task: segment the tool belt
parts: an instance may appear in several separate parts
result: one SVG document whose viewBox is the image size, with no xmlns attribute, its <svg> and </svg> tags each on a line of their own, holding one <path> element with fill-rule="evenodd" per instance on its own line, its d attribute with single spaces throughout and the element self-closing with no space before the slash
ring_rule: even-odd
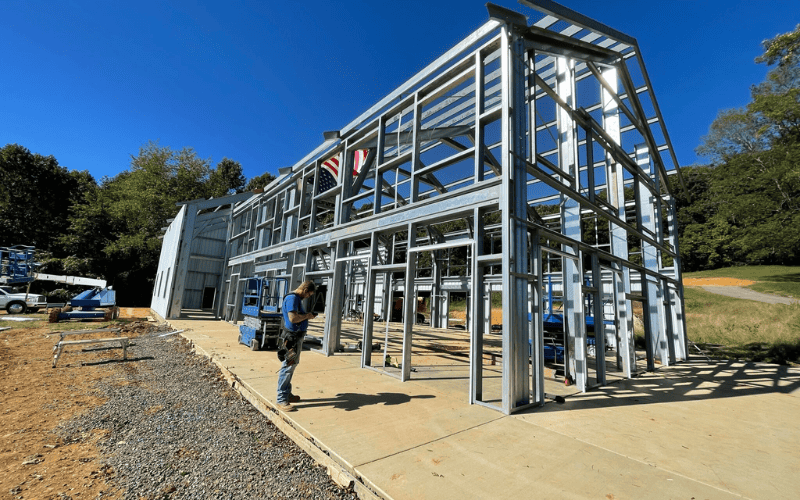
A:
<svg viewBox="0 0 800 500">
<path fill-rule="evenodd" d="M 298 353 L 297 348 L 299 341 L 303 339 L 306 333 L 305 331 L 297 332 L 293 332 L 283 328 L 279 336 L 277 354 L 279 361 L 288 363 L 286 365 L 291 365 L 295 363 L 297 358 Z"/>
</svg>

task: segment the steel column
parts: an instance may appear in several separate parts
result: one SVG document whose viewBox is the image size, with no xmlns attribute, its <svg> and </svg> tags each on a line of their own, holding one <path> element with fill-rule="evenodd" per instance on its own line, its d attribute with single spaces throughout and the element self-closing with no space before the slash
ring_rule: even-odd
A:
<svg viewBox="0 0 800 500">
<path fill-rule="evenodd" d="M 663 293 L 659 281 L 651 276 L 640 273 L 643 293 L 646 298 L 646 308 L 644 312 L 645 326 L 645 336 L 647 348 L 647 368 L 649 372 L 655 370 L 654 359 L 657 356 L 663 365 L 669 365 L 669 356 L 664 321 Z M 655 208 L 650 191 L 639 180 L 636 184 L 637 202 L 637 216 L 641 228 L 653 232 L 655 231 Z M 642 240 L 642 258 L 645 268 L 658 272 L 658 265 L 656 248 Z M 636 150 L 636 162 L 646 172 L 650 172 L 650 160 L 648 148 L 644 145 L 637 145 Z"/>
<path fill-rule="evenodd" d="M 582 252 L 572 245 L 563 245 L 563 251 L 575 257 L 562 259 L 564 308 L 564 324 L 567 334 L 565 356 L 568 356 L 566 371 L 572 377 L 579 391 L 585 391 L 587 386 L 588 370 L 586 359 L 586 334 L 583 292 Z M 579 164 L 577 128 L 570 112 L 559 106 L 557 116 L 557 122 L 559 137 L 559 168 L 575 181 L 571 181 L 565 177 L 563 183 L 573 188 L 576 193 L 580 191 L 580 168 Z M 556 60 L 558 94 L 565 103 L 574 109 L 576 97 L 574 67 L 574 61 L 559 56 Z M 561 214 L 562 234 L 574 241 L 582 241 L 580 203 L 568 195 L 562 194 L 563 207 Z"/>
<path fill-rule="evenodd" d="M 371 361 L 373 337 L 374 307 L 374 298 L 377 278 L 377 274 L 372 270 L 372 266 L 377 264 L 379 245 L 379 234 L 374 232 L 371 236 L 371 244 L 367 269 L 366 280 L 366 290 L 364 298 L 363 322 L 362 345 L 362 356 L 361 367 L 371 366 Z"/>
<path fill-rule="evenodd" d="M 526 156 L 527 108 L 525 104 L 525 54 L 524 41 L 508 24 L 501 29 L 502 113 L 502 165 L 503 193 L 501 197 L 502 285 L 506 306 L 503 310 L 503 384 L 502 411 L 508 415 L 519 407 L 529 404 L 529 381 L 527 280 L 521 276 L 527 275 L 527 226 L 518 222 L 527 220 L 527 175 Z M 480 292 L 473 289 L 473 294 Z"/>
<path fill-rule="evenodd" d="M 676 198 L 670 197 L 668 201 L 668 219 L 669 241 L 677 255 L 673 260 L 674 277 L 681 286 L 677 287 L 669 285 L 669 298 L 671 306 L 673 334 L 674 348 L 677 361 L 688 360 L 688 343 L 686 333 L 684 310 L 682 279 L 682 268 L 677 235 L 678 233 L 678 225 L 676 213 Z"/>
<path fill-rule="evenodd" d="M 401 381 L 406 381 L 410 379 L 412 338 L 413 328 L 415 321 L 415 304 L 413 299 L 415 286 L 416 262 L 417 255 L 410 251 L 416 244 L 416 234 L 417 226 L 414 222 L 408 225 L 408 243 L 406 257 L 405 286 L 404 291 L 404 324 Z"/>
<path fill-rule="evenodd" d="M 325 320 L 325 330 L 322 351 L 328 356 L 332 356 L 338 347 L 341 333 L 341 326 L 343 301 L 345 293 L 345 266 L 347 261 L 338 260 L 345 257 L 345 250 L 348 242 L 340 240 L 335 243 L 335 248 L 331 255 L 333 275 L 329 281 L 328 294 L 326 303 L 328 308 Z"/>
<path fill-rule="evenodd" d="M 630 270 L 623 266 L 620 273 L 612 272 L 616 319 L 618 360 L 622 364 L 621 368 L 626 378 L 631 378 L 635 372 L 635 348 L 633 338 L 633 318 L 631 301 L 626 298 L 631 291 Z M 606 153 L 606 175 L 610 204 L 616 208 L 618 219 L 626 221 L 626 214 L 624 188 L 624 167 L 614 159 L 610 153 Z M 608 136 L 619 145 L 621 141 L 619 110 L 617 102 L 612 94 L 604 87 L 602 91 L 603 127 Z M 624 260 L 628 260 L 629 254 L 626 230 L 612 222 L 610 226 L 611 252 L 616 256 Z M 617 68 L 609 68 L 603 71 L 603 78 L 616 90 L 618 84 Z"/>
<path fill-rule="evenodd" d="M 470 387 L 469 400 L 471 404 L 483 400 L 483 350 L 484 332 L 482 319 L 484 316 L 482 300 L 473 300 L 469 302 L 473 313 L 470 316 L 471 324 L 469 328 L 470 332 Z M 478 257 L 483 254 L 483 242 L 484 232 L 483 215 L 481 209 L 475 208 L 473 212 L 473 228 L 474 226 L 471 265 L 471 289 L 474 295 L 481 293 L 484 287 L 483 278 L 483 269 L 479 262 Z M 447 307 L 449 307 L 449 291 L 448 293 Z"/>
</svg>

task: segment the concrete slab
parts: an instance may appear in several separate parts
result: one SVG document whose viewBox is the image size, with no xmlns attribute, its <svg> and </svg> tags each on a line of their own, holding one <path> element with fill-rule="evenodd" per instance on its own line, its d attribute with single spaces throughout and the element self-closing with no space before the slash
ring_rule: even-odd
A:
<svg viewBox="0 0 800 500">
<path fill-rule="evenodd" d="M 607 450 L 673 474 L 693 479 L 723 491 L 751 498 L 796 498 L 798 464 L 797 447 L 800 442 L 800 430 L 793 424 L 800 409 L 800 400 L 773 393 L 769 394 L 679 401 L 606 407 L 586 407 L 572 411 L 572 400 L 563 405 L 565 411 L 532 413 L 517 417 L 537 428 L 545 428 L 601 449 Z M 775 460 L 776 457 L 795 457 L 789 461 Z M 752 412 L 753 408 L 769 408 L 769 411 Z"/>
<path fill-rule="evenodd" d="M 697 481 L 543 428 L 537 428 L 515 418 L 504 418 L 449 437 L 361 467 L 359 472 L 378 486 L 384 496 L 391 498 L 440 499 L 491 498 L 526 498 L 549 499 L 578 498 L 734 498 L 738 497 Z"/>
<path fill-rule="evenodd" d="M 289 415 L 295 422 L 326 446 L 337 451 L 346 461 L 347 466 L 353 468 L 411 449 L 502 417 L 496 412 L 480 407 L 470 407 L 463 402 L 441 395 L 415 384 L 402 384 L 363 370 L 349 370 L 329 373 L 316 373 L 304 378 L 303 384 L 322 388 L 314 392 L 305 391 L 303 401 L 297 405 L 299 411 Z"/>
<path fill-rule="evenodd" d="M 796 425 L 800 409 L 800 369 L 747 363 L 710 363 L 694 360 L 581 394 L 567 388 L 565 404 L 551 404 L 510 416 L 467 403 L 466 364 L 454 357 L 415 348 L 415 371 L 408 383 L 378 372 L 360 368 L 360 353 L 344 353 L 331 357 L 304 351 L 293 383 L 303 400 L 297 412 L 283 414 L 273 409 L 279 363 L 274 352 L 253 352 L 237 342 L 238 328 L 223 322 L 173 319 L 170 323 L 220 366 L 242 393 L 313 456 L 326 464 L 341 484 L 353 483 L 362 498 L 412 499 L 421 498 L 496 498 L 501 495 L 529 498 L 795 498 L 800 488 L 800 428 Z M 446 336 L 421 337 L 420 342 L 440 344 L 451 339 Z"/>
</svg>

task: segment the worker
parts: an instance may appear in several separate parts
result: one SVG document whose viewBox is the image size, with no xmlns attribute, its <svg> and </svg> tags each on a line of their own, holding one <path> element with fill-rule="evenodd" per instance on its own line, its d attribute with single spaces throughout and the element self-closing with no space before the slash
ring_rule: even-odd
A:
<svg viewBox="0 0 800 500">
<path fill-rule="evenodd" d="M 277 407 L 286 412 L 295 411 L 296 407 L 291 404 L 301 401 L 299 396 L 292 394 L 292 387 L 291 383 L 294 371 L 299 363 L 299 359 L 302 349 L 303 342 L 308 326 L 308 320 L 318 316 L 314 312 L 306 313 L 302 304 L 302 300 L 309 298 L 315 293 L 316 285 L 311 281 L 305 281 L 292 293 L 288 294 L 284 297 L 282 311 L 284 326 L 281 342 L 278 353 L 282 365 L 279 371 L 277 386 Z"/>
</svg>

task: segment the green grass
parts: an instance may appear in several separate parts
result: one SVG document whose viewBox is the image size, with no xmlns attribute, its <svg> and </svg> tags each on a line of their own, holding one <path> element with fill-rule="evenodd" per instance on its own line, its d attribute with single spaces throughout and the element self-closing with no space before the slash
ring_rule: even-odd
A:
<svg viewBox="0 0 800 500">
<path fill-rule="evenodd" d="M 689 278 L 710 278 L 721 277 L 748 280 L 758 282 L 747 287 L 763 293 L 770 293 L 783 296 L 800 298 L 800 266 L 741 266 L 707 271 L 688 273 L 683 274 L 684 279 Z"/>
<path fill-rule="evenodd" d="M 800 283 L 800 266 L 739 266 L 713 270 L 684 273 L 683 278 L 723 277 L 726 277 L 756 281 L 791 282 Z"/>
<path fill-rule="evenodd" d="M 466 299 L 459 299 L 455 300 L 451 300 L 449 308 L 452 311 L 462 311 L 466 310 L 467 304 Z M 500 308 L 503 306 L 502 297 L 502 293 L 493 291 L 491 295 L 492 308 Z"/>
<path fill-rule="evenodd" d="M 800 304 L 770 304 L 727 297 L 710 293 L 698 288 L 686 287 L 685 292 L 685 302 L 688 337 L 713 357 L 728 359 L 740 359 L 750 361 L 763 361 L 782 364 L 800 361 Z"/>
<path fill-rule="evenodd" d="M 800 299 L 800 283 L 765 282 L 758 282 L 747 287 L 755 291 L 787 297 Z"/>
<path fill-rule="evenodd" d="M 47 323 L 48 319 L 47 315 L 41 312 L 39 313 L 30 313 L 19 315 L 10 315 L 4 314 L 0 315 L 0 327 L 9 327 L 13 329 L 23 329 L 38 328 Z M 3 321 L 7 317 L 13 317 L 34 318 L 38 321 Z"/>
<path fill-rule="evenodd" d="M 466 309 L 467 305 L 466 300 L 452 300 L 450 303 L 449 309 L 452 311 L 461 311 Z"/>
<path fill-rule="evenodd" d="M 783 364 L 800 362 L 800 304 L 789 305 L 764 303 L 730 298 L 709 293 L 697 288 L 686 287 L 685 292 L 686 316 L 689 339 L 697 343 L 713 356 L 719 358 L 769 362 Z M 757 282 L 747 287 L 755 291 L 800 299 L 800 266 L 742 266 L 684 274 L 684 278 L 711 278 L 718 277 L 748 280 Z"/>
</svg>

